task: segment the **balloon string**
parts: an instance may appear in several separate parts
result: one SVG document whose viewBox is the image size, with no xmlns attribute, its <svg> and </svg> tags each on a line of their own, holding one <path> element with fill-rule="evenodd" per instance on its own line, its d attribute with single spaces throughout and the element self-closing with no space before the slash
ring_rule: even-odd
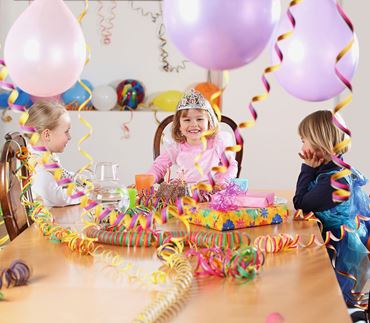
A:
<svg viewBox="0 0 370 323">
<path fill-rule="evenodd" d="M 349 92 L 347 96 L 335 106 L 332 112 L 333 114 L 332 122 L 341 132 L 345 134 L 344 139 L 335 145 L 333 149 L 332 159 L 342 170 L 336 173 L 331 176 L 331 185 L 335 190 L 333 193 L 333 201 L 337 202 L 341 202 L 349 199 L 351 193 L 349 185 L 340 183 L 338 180 L 347 176 L 351 175 L 351 166 L 347 163 L 343 161 L 340 155 L 343 149 L 350 145 L 351 139 L 351 132 L 341 121 L 336 115 L 344 107 L 351 103 L 353 90 L 350 81 L 342 74 L 338 68 L 338 65 L 341 60 L 352 48 L 355 40 L 353 24 L 345 13 L 337 0 L 336 5 L 338 12 L 352 33 L 351 39 L 339 53 L 336 58 L 335 67 L 335 72 L 340 81 L 345 85 Z"/>
</svg>

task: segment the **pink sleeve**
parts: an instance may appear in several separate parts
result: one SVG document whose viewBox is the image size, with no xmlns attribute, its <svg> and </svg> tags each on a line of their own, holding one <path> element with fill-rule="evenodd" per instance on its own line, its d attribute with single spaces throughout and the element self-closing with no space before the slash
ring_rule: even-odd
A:
<svg viewBox="0 0 370 323">
<path fill-rule="evenodd" d="M 225 152 L 226 157 L 229 163 L 229 167 L 225 173 L 218 173 L 215 175 L 215 179 L 217 183 L 222 183 L 227 181 L 231 179 L 232 178 L 236 178 L 238 170 L 238 163 L 235 158 L 235 153 L 231 152 Z M 218 135 L 215 139 L 215 143 L 218 154 L 221 160 L 221 157 L 225 149 L 225 147 L 230 145 L 231 144 L 226 144 L 222 136 Z"/>
<path fill-rule="evenodd" d="M 168 169 L 175 163 L 178 152 L 178 145 L 175 143 L 166 148 L 166 150 L 157 157 L 148 171 L 148 173 L 154 174 L 156 178 L 155 182 L 157 182 L 162 179 L 163 179 Z"/>
</svg>

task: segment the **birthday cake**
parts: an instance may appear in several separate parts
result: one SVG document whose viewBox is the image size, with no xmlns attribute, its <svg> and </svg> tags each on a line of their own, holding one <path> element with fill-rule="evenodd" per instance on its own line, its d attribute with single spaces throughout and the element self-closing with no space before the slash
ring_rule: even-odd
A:
<svg viewBox="0 0 370 323">
<path fill-rule="evenodd" d="M 189 191 L 186 182 L 181 180 L 176 179 L 170 182 L 162 182 L 159 187 L 156 193 L 155 194 L 155 198 L 157 198 L 170 203 L 175 203 L 176 199 L 184 196 L 189 195 Z"/>
</svg>

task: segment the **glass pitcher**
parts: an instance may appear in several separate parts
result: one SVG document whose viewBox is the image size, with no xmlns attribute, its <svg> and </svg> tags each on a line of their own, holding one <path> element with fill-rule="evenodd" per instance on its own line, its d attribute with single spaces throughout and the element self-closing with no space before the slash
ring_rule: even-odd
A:
<svg viewBox="0 0 370 323">
<path fill-rule="evenodd" d="M 118 177 L 119 165 L 111 162 L 97 162 L 94 168 L 94 179 L 98 181 L 117 181 Z"/>
<path fill-rule="evenodd" d="M 119 165 L 115 163 L 109 162 L 97 162 L 94 168 L 94 177 L 93 181 L 94 187 L 91 198 L 101 203 L 106 206 L 118 207 L 124 212 L 126 211 L 129 205 L 129 197 L 126 189 L 119 181 L 118 175 L 119 169 Z"/>
</svg>

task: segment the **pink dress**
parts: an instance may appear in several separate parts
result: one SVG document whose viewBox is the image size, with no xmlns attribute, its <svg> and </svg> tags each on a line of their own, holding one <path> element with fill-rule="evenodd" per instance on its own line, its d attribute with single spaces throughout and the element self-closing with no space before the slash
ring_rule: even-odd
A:
<svg viewBox="0 0 370 323">
<path fill-rule="evenodd" d="M 208 181 L 208 173 L 212 167 L 221 165 L 221 155 L 227 145 L 219 134 L 207 141 L 207 147 L 201 158 L 198 162 L 203 171 L 203 175 L 200 174 L 194 164 L 194 160 L 197 155 L 201 153 L 202 149 L 202 144 L 196 145 L 190 145 L 187 143 L 171 143 L 160 156 L 158 156 L 151 167 L 148 172 L 154 174 L 157 182 L 164 177 L 167 171 L 172 165 L 176 165 L 184 180 L 188 183 L 196 183 L 202 181 Z M 225 173 L 219 173 L 211 172 L 217 184 L 221 184 L 224 183 L 230 179 L 236 177 L 238 169 L 238 164 L 234 157 L 234 153 L 226 152 L 226 155 L 230 165 L 228 169 Z"/>
</svg>

